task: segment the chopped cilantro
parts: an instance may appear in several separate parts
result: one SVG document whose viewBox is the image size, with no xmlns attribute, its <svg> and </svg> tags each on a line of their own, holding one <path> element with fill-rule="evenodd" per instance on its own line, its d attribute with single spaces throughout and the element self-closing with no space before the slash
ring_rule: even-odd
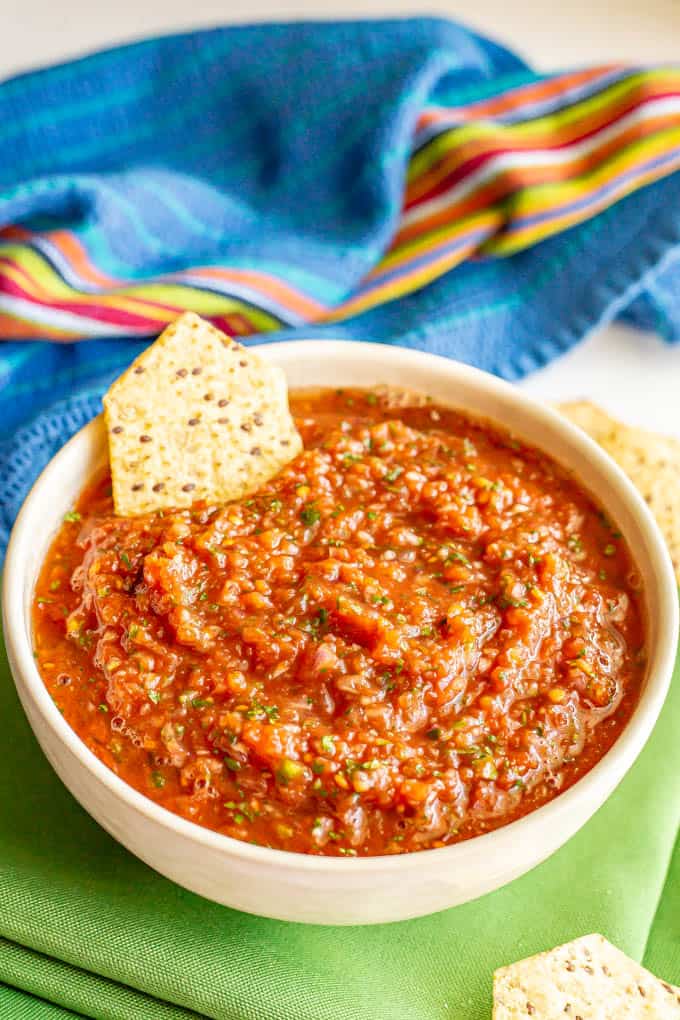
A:
<svg viewBox="0 0 680 1020">
<path fill-rule="evenodd" d="M 461 552 L 457 550 L 451 550 L 449 553 L 445 561 L 446 566 L 454 562 L 458 562 L 469 567 L 471 561 Z"/>
<path fill-rule="evenodd" d="M 320 519 L 320 512 L 315 507 L 309 504 L 303 508 L 300 513 L 300 517 L 304 524 L 311 526 L 318 522 Z"/>
<path fill-rule="evenodd" d="M 320 745 L 322 750 L 325 754 L 333 755 L 335 752 L 335 745 L 333 739 L 330 735 L 327 734 L 322 737 L 320 741 Z"/>
<path fill-rule="evenodd" d="M 246 714 L 248 718 L 261 720 L 265 718 L 269 721 L 276 721 L 279 716 L 279 710 L 277 705 L 263 705 L 258 699 L 254 699 Z"/>
<path fill-rule="evenodd" d="M 503 595 L 498 598 L 498 605 L 500 609 L 517 608 L 524 608 L 528 606 L 528 601 L 525 599 L 516 599 Z"/>
</svg>

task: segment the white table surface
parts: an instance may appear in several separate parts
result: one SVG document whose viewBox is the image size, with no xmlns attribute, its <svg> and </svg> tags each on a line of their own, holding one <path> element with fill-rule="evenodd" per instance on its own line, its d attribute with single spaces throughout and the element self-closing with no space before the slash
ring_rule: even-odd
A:
<svg viewBox="0 0 680 1020">
<path fill-rule="evenodd" d="M 0 77 L 150 34 L 241 21 L 403 15 L 411 13 L 435 13 L 457 17 L 518 50 L 537 67 L 556 69 L 617 60 L 639 63 L 680 60 L 680 0 L 532 0 L 412 0 L 408 3 L 375 0 L 217 0 L 68 0 L 0 0 Z M 672 349 L 652 336 L 613 326 L 591 335 L 577 348 L 521 384 L 538 396 L 551 399 L 590 397 L 628 421 L 680 434 L 680 345 Z"/>
</svg>

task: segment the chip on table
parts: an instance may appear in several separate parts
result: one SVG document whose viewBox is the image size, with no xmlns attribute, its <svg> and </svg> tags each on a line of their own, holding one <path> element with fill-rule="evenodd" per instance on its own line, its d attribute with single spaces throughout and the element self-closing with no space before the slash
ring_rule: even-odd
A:
<svg viewBox="0 0 680 1020">
<path fill-rule="evenodd" d="M 680 990 L 657 978 L 643 967 L 629 958 L 600 935 L 590 934 L 551 950 L 499 969 L 494 974 L 494 1020 L 622 1020 L 680 1020 Z"/>
<path fill-rule="evenodd" d="M 287 386 L 283 371 L 233 340 L 194 313 L 185 313 L 166 329 L 112 385 L 103 399 L 108 436 L 114 505 L 117 515 L 130 516 L 169 507 L 186 507 L 199 500 L 216 505 L 246 496 L 258 489 L 301 451 L 302 443 L 289 410 Z"/>
<path fill-rule="evenodd" d="M 596 405 L 586 401 L 576 401 L 557 405 L 561 412 L 590 435 L 619 464 L 639 490 L 652 511 L 667 542 L 677 579 L 680 584 L 680 440 L 620 423 Z"/>
</svg>

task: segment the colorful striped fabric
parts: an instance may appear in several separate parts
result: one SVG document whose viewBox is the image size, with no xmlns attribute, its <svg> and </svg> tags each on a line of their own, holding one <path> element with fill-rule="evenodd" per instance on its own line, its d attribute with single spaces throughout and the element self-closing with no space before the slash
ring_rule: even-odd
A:
<svg viewBox="0 0 680 1020">
<path fill-rule="evenodd" d="M 543 77 L 525 71 L 502 51 L 474 56 L 464 80 L 428 47 L 413 55 L 401 82 L 395 68 L 392 103 L 364 114 L 375 119 L 355 129 L 363 114 L 356 97 L 345 126 L 370 139 L 370 162 L 363 151 L 353 166 L 351 143 L 322 191 L 326 209 L 319 210 L 318 185 L 311 201 L 323 237 L 291 211 L 291 194 L 276 194 L 281 173 L 300 177 L 299 204 L 307 203 L 304 157 L 319 165 L 329 156 L 312 143 L 318 119 L 326 126 L 318 144 L 330 145 L 327 120 L 336 114 L 333 102 L 322 115 L 302 103 L 298 85 L 292 88 L 288 122 L 273 123 L 271 94 L 243 99 L 246 73 L 221 83 L 228 117 L 237 104 L 251 103 L 234 128 L 247 136 L 267 125 L 259 153 L 251 136 L 236 175 L 226 176 L 215 157 L 225 126 L 221 124 L 199 138 L 205 156 L 184 165 L 173 157 L 172 146 L 185 143 L 164 137 L 159 149 L 160 167 L 134 140 L 148 117 L 168 117 L 162 82 L 153 76 L 159 64 L 143 45 L 0 85 L 0 143 L 6 131 L 29 150 L 0 175 L 0 337 L 13 340 L 141 337 L 156 334 L 183 309 L 191 309 L 209 317 L 230 334 L 247 336 L 307 325 L 340 323 L 425 288 L 466 260 L 509 257 L 593 217 L 621 199 L 680 169 L 680 68 L 631 69 L 609 66 Z M 238 30 L 185 38 L 183 45 L 215 77 L 213 50 L 239 49 Z M 132 79 L 132 107 L 118 111 L 114 87 L 103 110 L 91 99 L 98 76 L 108 86 L 122 67 Z M 52 166 L 38 146 L 64 146 Z M 344 209 L 351 222 L 350 238 L 335 226 Z M 70 133 L 74 107 L 87 144 Z M 152 121 L 147 130 L 158 140 L 161 125 Z M 117 131 L 123 156 L 112 156 Z M 10 114 L 24 110 L 26 126 Z M 227 158 L 239 159 L 238 143 Z M 316 55 L 323 71 L 323 46 Z"/>
<path fill-rule="evenodd" d="M 375 22 L 257 26 L 214 30 L 143 42 L 0 84 L 0 338 L 0 556 L 29 485 L 58 447 L 100 409 L 103 389 L 180 309 L 192 308 L 253 343 L 311 336 L 396 343 L 451 356 L 512 379 L 538 368 L 614 317 L 680 342 L 680 173 L 673 173 L 680 153 L 680 69 L 605 67 L 537 76 L 510 52 L 454 24 L 430 18 Z"/>
<path fill-rule="evenodd" d="M 388 251 L 358 289 L 328 316 L 339 320 L 417 289 L 472 256 L 508 256 L 589 218 L 630 193 L 680 168 L 680 68 L 637 71 L 607 66 L 502 91 L 492 99 L 452 109 L 427 108 L 421 116 L 415 136 L 401 217 Z"/>
</svg>

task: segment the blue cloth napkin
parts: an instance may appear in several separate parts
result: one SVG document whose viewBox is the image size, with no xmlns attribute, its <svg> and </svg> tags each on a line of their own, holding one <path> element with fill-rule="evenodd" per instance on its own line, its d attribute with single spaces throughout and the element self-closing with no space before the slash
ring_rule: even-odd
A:
<svg viewBox="0 0 680 1020">
<path fill-rule="evenodd" d="M 68 230 L 103 278 L 128 282 L 173 279 L 195 266 L 267 270 L 281 282 L 331 308 L 374 268 L 397 228 L 414 136 L 423 109 L 455 108 L 543 80 L 505 49 L 455 24 L 433 18 L 370 22 L 278 25 L 220 29 L 152 40 L 10 80 L 0 87 L 0 316 L 5 332 L 20 306 L 21 268 L 1 272 L 22 243 L 24 266 L 37 266 L 33 287 L 71 285 L 77 268 L 50 239 L 50 231 Z M 506 258 L 471 258 L 423 286 L 340 322 L 309 323 L 272 317 L 266 334 L 251 336 L 249 342 L 308 337 L 367 339 L 418 347 L 463 360 L 514 380 L 559 355 L 596 327 L 618 316 L 675 342 L 680 336 L 680 173 L 645 186 L 574 227 Z M 56 343 L 40 339 L 60 319 L 44 301 L 45 327 L 0 343 L 0 554 L 25 492 L 46 462 L 70 435 L 98 411 L 102 390 L 149 340 L 136 326 L 127 336 L 124 315 L 114 328 L 91 319 L 88 342 Z M 79 282 L 83 295 L 97 283 Z"/>
</svg>

